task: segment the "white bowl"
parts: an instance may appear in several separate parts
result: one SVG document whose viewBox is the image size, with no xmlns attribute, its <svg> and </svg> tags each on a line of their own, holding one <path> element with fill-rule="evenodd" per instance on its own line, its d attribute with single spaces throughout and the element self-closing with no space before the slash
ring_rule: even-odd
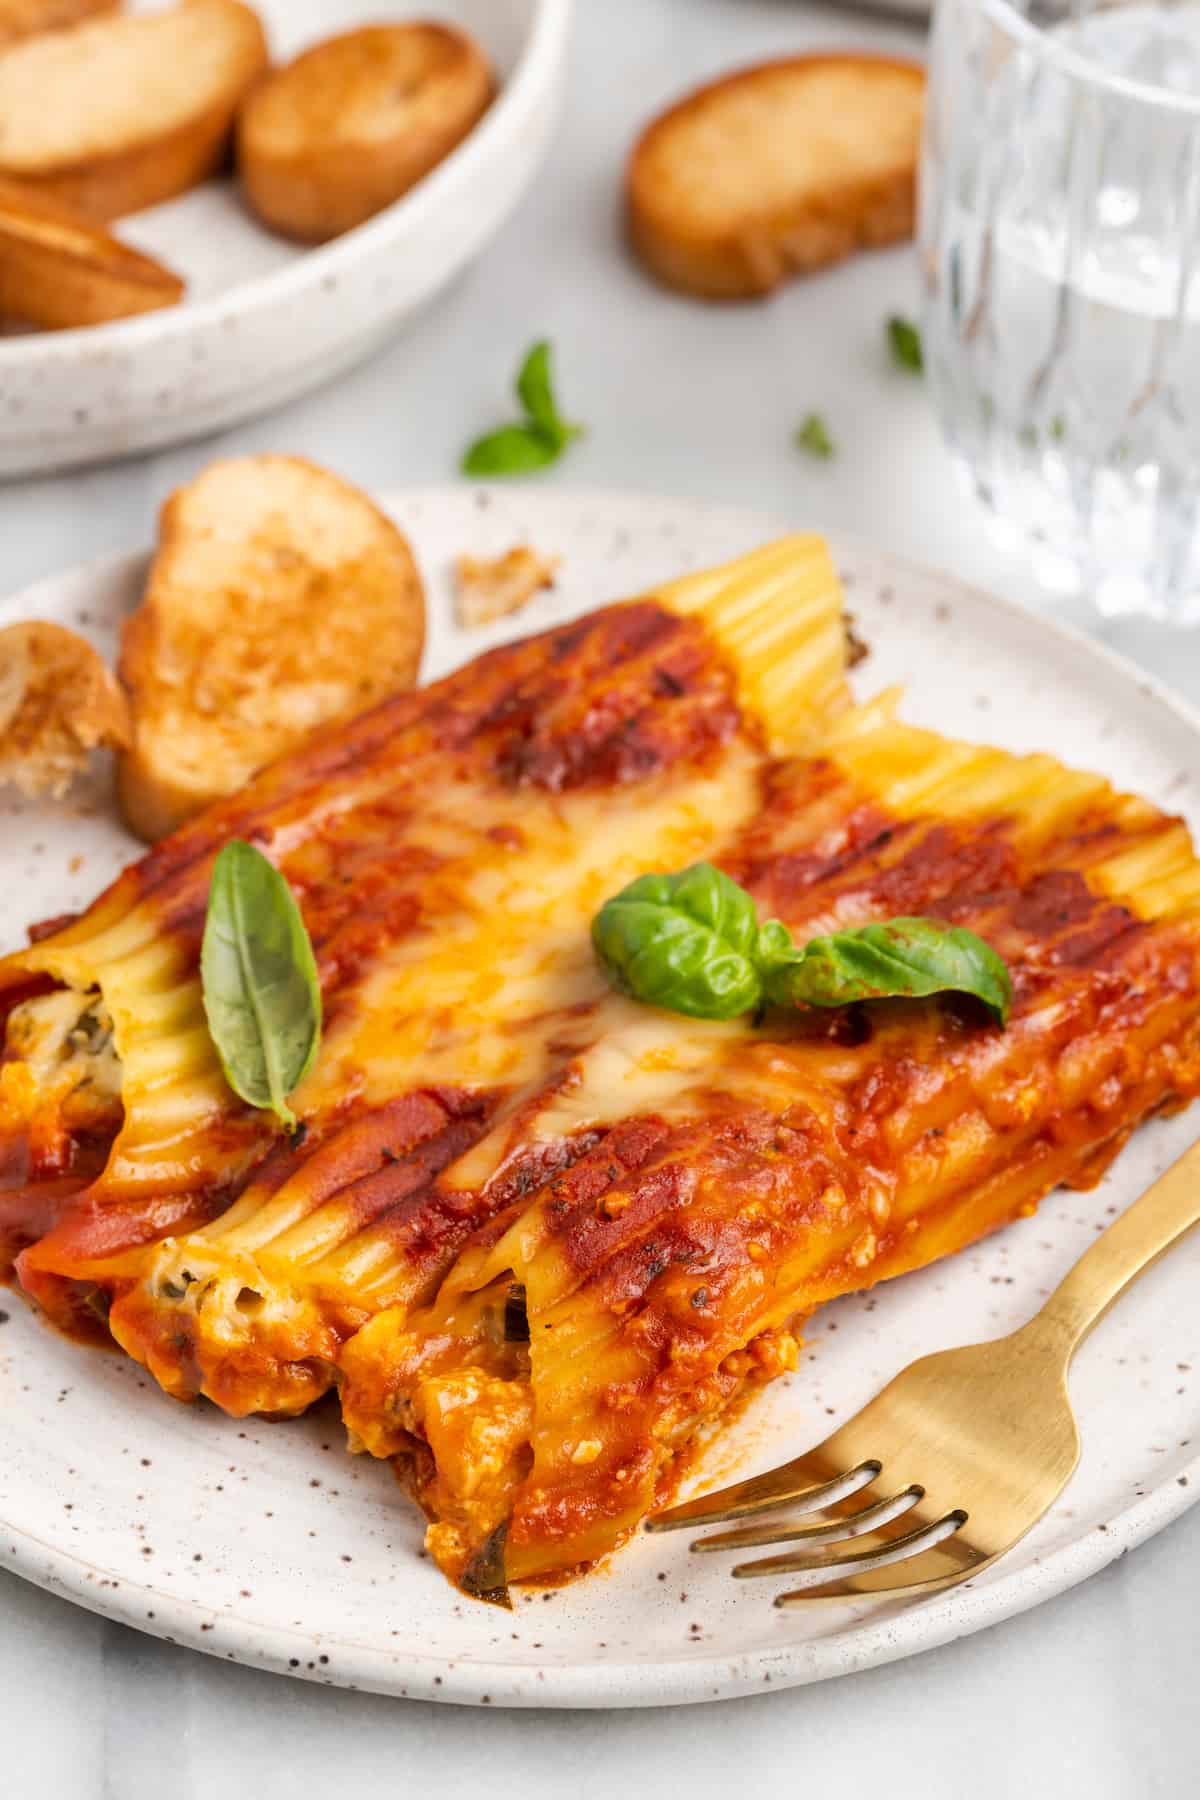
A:
<svg viewBox="0 0 1200 1800">
<path fill-rule="evenodd" d="M 180 307 L 95 328 L 0 337 L 0 475 L 31 474 L 149 450 L 232 425 L 295 398 L 366 356 L 468 264 L 508 216 L 539 166 L 555 119 L 564 70 L 571 0 L 428 0 L 424 5 L 362 0 L 257 0 L 277 60 L 325 36 L 380 17 L 435 16 L 463 25 L 485 46 L 502 86 L 489 112 L 460 147 L 400 202 L 356 230 L 318 249 L 301 249 L 269 234 L 242 207 L 232 181 L 215 182 L 115 227 L 127 239 L 161 257 L 188 279 L 190 296 Z"/>
</svg>

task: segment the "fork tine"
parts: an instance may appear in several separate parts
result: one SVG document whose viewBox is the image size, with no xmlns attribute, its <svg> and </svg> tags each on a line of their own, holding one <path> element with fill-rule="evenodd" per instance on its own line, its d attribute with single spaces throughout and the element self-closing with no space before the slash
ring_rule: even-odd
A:
<svg viewBox="0 0 1200 1800">
<path fill-rule="evenodd" d="M 979 1572 L 996 1559 L 999 1552 L 990 1554 L 972 1549 L 959 1536 L 951 1536 L 942 1543 L 917 1554 L 863 1571 L 852 1571 L 775 1596 L 775 1607 L 788 1608 L 824 1601 L 837 1601 L 858 1597 L 908 1597 L 956 1585 Z"/>
<path fill-rule="evenodd" d="M 791 1518 L 768 1525 L 741 1528 L 698 1539 L 688 1547 L 698 1553 L 748 1548 L 785 1542 L 824 1543 L 854 1538 L 899 1517 L 923 1498 L 924 1489 L 914 1485 L 897 1494 L 879 1501 L 858 1511 L 849 1511 L 827 1523 L 804 1525 Z"/>
<path fill-rule="evenodd" d="M 718 1523 L 754 1514 L 782 1504 L 800 1503 L 802 1512 L 813 1512 L 846 1498 L 878 1477 L 882 1466 L 876 1461 L 866 1461 L 849 1470 L 814 1482 L 814 1476 L 819 1470 L 811 1453 L 773 1470 L 659 1513 L 645 1522 L 645 1529 L 652 1532 L 674 1530 L 697 1524 Z"/>
<path fill-rule="evenodd" d="M 912 1531 L 854 1552 L 834 1551 L 823 1557 L 814 1557 L 803 1550 L 736 1565 L 731 1572 L 736 1579 L 747 1579 L 780 1574 L 845 1569 L 852 1573 L 856 1565 L 869 1564 L 874 1568 L 907 1559 L 915 1552 L 936 1546 L 953 1535 L 966 1520 L 966 1514 L 959 1509 L 944 1515 L 939 1520 L 923 1524 Z M 940 1538 L 931 1538 L 936 1531 L 941 1533 Z"/>
</svg>

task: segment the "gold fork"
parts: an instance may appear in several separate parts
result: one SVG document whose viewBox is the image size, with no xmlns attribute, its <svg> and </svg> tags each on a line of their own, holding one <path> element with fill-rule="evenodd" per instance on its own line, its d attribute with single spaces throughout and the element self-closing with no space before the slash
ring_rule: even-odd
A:
<svg viewBox="0 0 1200 1800">
<path fill-rule="evenodd" d="M 788 1517 L 696 1540 L 691 1550 L 709 1552 L 798 1543 L 801 1549 L 738 1564 L 731 1573 L 740 1578 L 802 1573 L 806 1584 L 776 1597 L 776 1606 L 865 1595 L 915 1595 L 955 1584 L 982 1571 L 1019 1541 L 1046 1512 L 1068 1482 L 1079 1458 L 1079 1436 L 1066 1381 L 1073 1352 L 1123 1291 L 1200 1219 L 1200 1146 L 1198 1142 L 1088 1248 L 1033 1320 L 1006 1337 L 921 1358 L 893 1379 L 881 1393 L 816 1448 L 777 1469 L 665 1511 L 647 1521 L 647 1530 L 664 1531 L 747 1518 L 787 1506 Z"/>
</svg>

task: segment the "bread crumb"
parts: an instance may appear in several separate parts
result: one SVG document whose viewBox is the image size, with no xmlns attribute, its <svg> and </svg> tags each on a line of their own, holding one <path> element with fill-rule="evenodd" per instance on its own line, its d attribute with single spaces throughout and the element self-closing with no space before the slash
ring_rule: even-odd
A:
<svg viewBox="0 0 1200 1800">
<path fill-rule="evenodd" d="M 527 545 L 519 545 L 495 559 L 478 559 L 464 555 L 457 558 L 454 565 L 458 622 L 465 630 L 478 627 L 519 611 L 539 592 L 554 586 L 562 558 L 545 556 Z"/>
</svg>

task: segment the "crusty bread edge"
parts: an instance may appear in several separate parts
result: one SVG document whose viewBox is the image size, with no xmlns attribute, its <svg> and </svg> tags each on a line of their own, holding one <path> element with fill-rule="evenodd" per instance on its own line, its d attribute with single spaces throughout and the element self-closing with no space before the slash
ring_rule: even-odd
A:
<svg viewBox="0 0 1200 1800">
<path fill-rule="evenodd" d="M 185 282 L 169 268 L 110 235 L 102 225 L 49 199 L 39 190 L 0 177 L 0 313 L 52 330 L 99 324 L 175 305 L 184 296 Z M 78 247 L 73 250 L 38 236 L 39 226 L 46 224 L 78 233 Z"/>
<path fill-rule="evenodd" d="M 61 204 L 74 207 L 95 222 L 106 223 L 181 195 L 219 171 L 226 163 L 235 107 L 225 103 L 154 143 L 60 167 L 49 175 L 20 173 L 18 177 Z"/>
<path fill-rule="evenodd" d="M 117 759 L 116 792 L 121 813 L 130 829 L 147 844 L 157 842 L 226 795 L 214 793 L 199 799 L 195 789 L 171 780 L 156 768 L 154 757 L 139 733 L 139 690 L 154 676 L 141 673 L 152 653 L 154 586 L 161 563 L 178 551 L 189 535 L 184 515 L 192 487 L 205 478 L 206 470 L 168 496 L 160 509 L 157 547 L 139 606 L 123 623 L 117 668 L 118 677 L 129 701 L 132 718 L 132 736 L 129 748 Z M 285 463 L 323 481 L 333 481 L 366 507 L 387 537 L 398 542 L 413 565 L 423 594 L 419 568 L 409 541 L 398 525 L 370 496 L 343 477 L 305 457 L 264 453 L 230 460 L 252 463 Z M 427 620 L 423 606 L 416 659 L 418 670 L 427 635 Z"/>
<path fill-rule="evenodd" d="M 714 301 L 765 297 L 792 273 L 809 273 L 838 262 L 860 247 L 881 247 L 910 238 L 916 221 L 916 170 L 906 166 L 867 179 L 832 185 L 823 197 L 750 222 L 736 232 L 702 233 L 663 229 L 662 214 L 649 205 L 638 181 L 643 153 L 659 133 L 668 129 L 698 102 L 756 75 L 780 68 L 807 68 L 854 63 L 924 76 L 923 65 L 911 59 L 854 51 L 845 53 L 823 52 L 767 60 L 732 71 L 692 90 L 651 121 L 637 138 L 626 166 L 624 204 L 627 238 L 643 266 L 665 286 Z M 794 239 L 800 232 L 812 239 L 810 254 L 797 255 Z M 790 241 L 790 254 L 780 246 L 784 236 Z"/>
<path fill-rule="evenodd" d="M 312 162 L 304 156 L 282 159 L 263 159 L 239 144 L 238 165 L 241 188 L 253 213 L 265 227 L 295 242 L 312 245 L 325 243 L 367 222 L 403 197 L 465 140 L 484 115 L 495 94 L 494 86 L 466 124 L 409 140 L 392 157 L 377 153 L 371 173 L 371 190 L 368 195 L 363 178 L 363 160 L 360 152 L 327 150 L 320 157 L 320 183 L 312 180 Z M 380 178 L 384 166 L 390 175 L 386 182 Z"/>
<path fill-rule="evenodd" d="M 50 21 L 43 20 L 21 29 L 6 27 L 0 19 L 0 51 L 49 33 L 71 29 L 76 25 L 116 13 L 122 8 L 123 0 L 85 0 L 84 5 L 59 10 L 59 16 Z"/>
<path fill-rule="evenodd" d="M 76 209 L 94 221 L 107 222 L 166 201 L 200 184 L 227 165 L 238 110 L 249 91 L 269 67 L 269 50 L 263 26 L 251 7 L 243 6 L 258 28 L 258 64 L 241 86 L 197 117 L 152 141 L 121 150 L 64 164 L 44 173 L 4 169 L 0 171 L 64 205 Z"/>
<path fill-rule="evenodd" d="M 195 792 L 175 786 L 154 772 L 152 765 L 139 755 L 136 742 L 136 715 L 135 711 L 135 744 L 131 750 L 118 756 L 115 789 L 119 809 L 128 828 L 144 843 L 153 844 L 170 835 L 198 813 Z"/>
<path fill-rule="evenodd" d="M 396 202 L 465 141 L 492 105 L 498 91 L 494 72 L 482 48 L 468 32 L 446 25 L 462 43 L 479 86 L 468 119 L 408 136 L 390 147 L 375 145 L 368 159 L 360 147 L 308 149 L 286 157 L 267 156 L 253 143 L 255 101 L 271 80 L 269 75 L 247 97 L 239 115 L 236 153 L 240 185 L 249 207 L 266 227 L 294 241 L 310 244 L 324 243 L 362 224 Z M 302 55 L 317 54 L 323 46 L 318 44 Z M 283 78 L 292 64 L 275 72 Z"/>
</svg>

